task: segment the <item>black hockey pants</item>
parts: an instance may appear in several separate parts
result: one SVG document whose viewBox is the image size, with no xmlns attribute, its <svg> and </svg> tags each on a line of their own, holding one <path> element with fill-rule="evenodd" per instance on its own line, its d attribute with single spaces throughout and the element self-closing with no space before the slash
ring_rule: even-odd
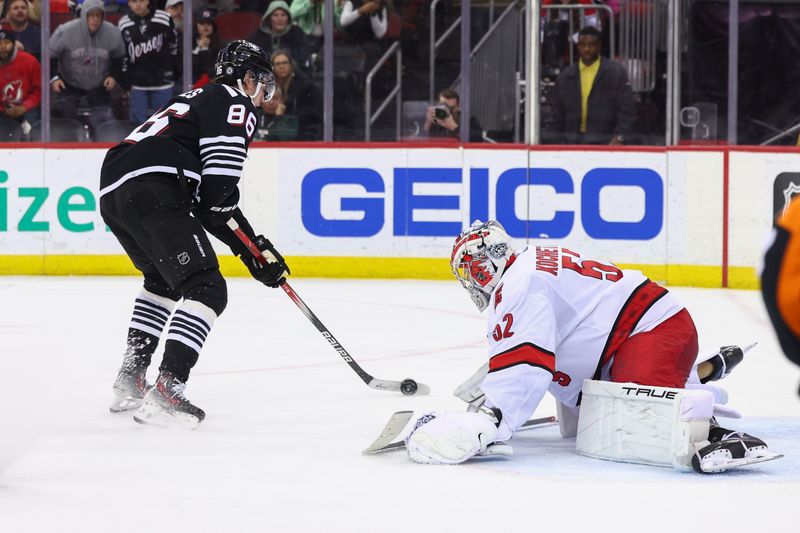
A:
<svg viewBox="0 0 800 533">
<path fill-rule="evenodd" d="M 225 281 L 220 272 L 218 260 L 207 235 L 201 224 L 192 216 L 190 199 L 180 185 L 176 177 L 167 175 L 144 175 L 130 180 L 100 199 L 100 211 L 104 220 L 119 241 L 136 268 L 143 273 L 147 290 L 174 300 L 182 297 L 202 302 L 220 315 L 227 304 L 227 293 Z"/>
</svg>

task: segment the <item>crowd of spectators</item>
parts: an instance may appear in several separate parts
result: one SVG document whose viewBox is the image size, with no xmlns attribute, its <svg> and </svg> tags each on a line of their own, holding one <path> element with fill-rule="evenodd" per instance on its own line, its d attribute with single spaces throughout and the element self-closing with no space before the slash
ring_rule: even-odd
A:
<svg viewBox="0 0 800 533">
<path fill-rule="evenodd" d="M 237 11 L 259 13 L 260 21 L 249 28 L 237 26 L 232 33 L 260 45 L 276 60 L 275 73 L 279 89 L 276 101 L 264 106 L 258 136 L 266 140 L 320 140 L 322 135 L 321 67 L 323 38 L 324 0 L 197 0 L 185 4 L 182 0 L 50 0 L 51 34 L 48 42 L 50 61 L 51 118 L 80 130 L 75 140 L 102 140 L 96 134 L 105 123 L 141 123 L 183 88 L 183 33 L 191 30 L 192 87 L 210 82 L 217 54 L 226 41 L 219 33 L 216 18 Z M 3 106 L 0 118 L 0 141 L 28 139 L 41 117 L 41 6 L 39 0 L 0 0 L 0 94 Z M 376 59 L 381 49 L 373 44 L 386 33 L 387 10 L 383 0 L 362 4 L 360 0 L 335 0 L 335 23 L 338 41 L 365 42 L 366 54 Z M 183 28 L 183 10 L 193 7 L 193 29 Z"/>
<path fill-rule="evenodd" d="M 256 136 L 262 140 L 321 140 L 323 128 L 322 90 L 323 26 L 326 15 L 325 0 L 150 0 L 54 0 L 50 2 L 53 31 L 48 42 L 50 61 L 51 118 L 78 123 L 83 140 L 108 140 L 97 134 L 104 123 L 128 121 L 130 127 L 143 122 L 187 84 L 183 77 L 183 34 L 191 30 L 192 87 L 202 86 L 211 79 L 218 50 L 233 36 L 247 39 L 261 46 L 272 57 L 278 89 L 274 101 L 263 105 Z M 337 99 L 334 120 L 364 128 L 363 106 L 366 75 L 394 41 L 407 37 L 403 42 L 405 62 L 415 61 L 415 51 L 406 54 L 408 46 L 421 38 L 420 19 L 427 16 L 429 0 L 334 0 L 335 46 L 353 51 L 361 60 L 357 67 L 348 66 L 347 85 L 335 84 Z M 14 121 L 27 139 L 40 116 L 41 84 L 39 80 L 42 49 L 40 0 L 0 0 L 0 88 L 4 107 L 0 122 Z M 458 139 L 461 121 L 459 94 L 446 88 L 428 110 L 421 137 Z M 391 62 L 385 67 L 392 77 L 382 87 L 380 74 L 376 79 L 373 96 L 375 101 L 392 90 L 394 68 Z M 573 121 L 575 98 L 567 94 L 561 114 L 566 122 Z M 469 117 L 470 141 L 482 141 L 482 132 L 476 117 Z M 235 27 L 220 22 L 249 11 L 252 17 Z M 193 8 L 193 28 L 183 28 L 183 12 Z M 580 131 L 586 131 L 585 101 Z M 613 67 L 612 62 L 603 61 L 601 68 Z M 587 124 L 597 118 L 593 111 Z M 0 129 L 2 138 L 9 126 Z"/>
<path fill-rule="evenodd" d="M 78 140 L 107 140 L 96 136 L 103 124 L 114 122 L 142 123 L 186 85 L 183 76 L 183 32 L 191 31 L 192 86 L 197 87 L 210 82 L 218 50 L 232 37 L 220 37 L 216 19 L 236 11 L 259 13 L 257 24 L 233 28 L 234 37 L 247 39 L 259 45 L 273 57 L 278 90 L 276 101 L 264 106 L 257 136 L 265 140 L 321 140 L 322 132 L 321 73 L 325 0 L 197 0 L 186 3 L 182 0 L 50 0 L 51 32 L 48 42 L 50 66 L 51 118 L 79 129 Z M 40 0 L 0 0 L 0 87 L 3 102 L 0 140 L 14 140 L 30 138 L 40 119 L 42 41 Z M 360 46 L 366 59 L 361 69 L 372 67 L 388 45 L 380 40 L 386 36 L 391 0 L 334 0 L 335 41 Z M 193 29 L 183 28 L 183 10 L 193 7 Z M 363 94 L 347 95 L 356 101 L 363 101 Z"/>
<path fill-rule="evenodd" d="M 186 85 L 183 75 L 183 33 L 191 30 L 192 87 L 210 82 L 218 51 L 231 36 L 220 36 L 217 19 L 235 11 L 258 13 L 258 20 L 246 19 L 252 26 L 235 27 L 233 33 L 260 45 L 272 56 L 278 89 L 274 101 L 263 105 L 256 137 L 262 140 L 322 140 L 322 66 L 323 26 L 326 15 L 325 0 L 197 0 L 186 3 L 181 0 L 51 0 L 51 34 L 47 43 L 50 59 L 50 115 L 55 127 L 66 124 L 78 131 L 76 140 L 109 140 L 98 134 L 104 125 L 115 122 L 132 126 L 145 120 Z M 41 117 L 41 6 L 39 0 L 0 0 L 0 86 L 3 106 L 0 139 L 7 140 L 38 139 L 37 124 Z M 344 117 L 347 124 L 363 124 L 363 103 L 366 74 L 394 41 L 400 37 L 402 23 L 395 4 L 421 4 L 426 0 L 334 0 L 335 45 L 354 50 L 362 62 L 347 73 L 348 83 L 339 94 L 336 117 Z M 452 124 L 431 123 L 433 136 L 458 135 L 443 128 Z M 183 28 L 183 11 L 191 5 L 193 9 L 193 29 Z M 377 83 L 374 96 L 378 98 L 383 88 Z"/>
</svg>

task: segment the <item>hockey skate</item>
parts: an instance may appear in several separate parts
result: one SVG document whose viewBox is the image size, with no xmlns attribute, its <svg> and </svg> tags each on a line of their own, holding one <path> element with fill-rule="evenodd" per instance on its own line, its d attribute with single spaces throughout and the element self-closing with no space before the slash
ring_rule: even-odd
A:
<svg viewBox="0 0 800 533">
<path fill-rule="evenodd" d="M 699 473 L 722 473 L 729 469 L 781 458 L 783 455 L 771 451 L 763 441 L 746 433 L 726 429 L 718 426 L 713 426 L 709 433 L 710 444 L 696 451 L 692 459 L 692 467 Z"/>
<path fill-rule="evenodd" d="M 204 411 L 191 403 L 184 395 L 186 384 L 168 372 L 161 372 L 155 384 L 145 396 L 142 404 L 134 415 L 134 420 L 139 423 L 167 427 L 179 427 L 191 429 L 196 429 L 205 416 Z"/>
<path fill-rule="evenodd" d="M 141 406 L 145 395 L 152 386 L 146 382 L 146 366 L 139 366 L 128 364 L 124 362 L 113 385 L 113 391 L 114 397 L 109 408 L 110 412 L 115 413 L 136 409 Z"/>
</svg>

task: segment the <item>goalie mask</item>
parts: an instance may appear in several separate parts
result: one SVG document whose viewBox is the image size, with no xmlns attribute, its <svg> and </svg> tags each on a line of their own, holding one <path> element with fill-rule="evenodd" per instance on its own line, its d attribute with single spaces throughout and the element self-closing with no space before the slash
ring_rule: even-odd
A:
<svg viewBox="0 0 800 533">
<path fill-rule="evenodd" d="M 456 239 L 451 256 L 451 269 L 455 277 L 469 293 L 471 298 L 481 312 L 488 306 L 490 297 L 494 289 L 499 282 L 508 260 L 513 253 L 510 243 L 510 238 L 500 223 L 496 221 L 490 221 L 483 223 L 477 220 L 471 227 L 463 231 Z"/>
</svg>

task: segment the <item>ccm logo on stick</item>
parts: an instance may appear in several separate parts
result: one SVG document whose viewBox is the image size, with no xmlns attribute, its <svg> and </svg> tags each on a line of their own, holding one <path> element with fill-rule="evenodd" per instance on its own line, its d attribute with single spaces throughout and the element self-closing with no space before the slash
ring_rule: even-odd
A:
<svg viewBox="0 0 800 533">
<path fill-rule="evenodd" d="M 663 228 L 664 194 L 663 178 L 655 171 L 647 168 L 597 168 L 587 171 L 578 182 L 567 170 L 559 168 L 512 168 L 500 172 L 490 194 L 489 168 L 471 168 L 465 177 L 461 168 L 395 168 L 390 183 L 376 170 L 368 168 L 320 168 L 305 174 L 301 185 L 302 223 L 311 234 L 323 237 L 368 237 L 376 235 L 390 222 L 393 236 L 451 237 L 461 232 L 463 213 L 471 220 L 497 218 L 512 237 L 522 238 L 546 236 L 551 239 L 564 238 L 572 232 L 578 218 L 588 237 L 597 239 L 648 240 L 657 237 Z M 537 192 L 553 196 L 558 204 L 571 203 L 575 207 L 555 209 L 541 219 L 527 214 L 529 194 Z M 628 221 L 614 220 L 610 217 L 619 207 L 632 205 L 643 213 L 640 220 Z M 438 185 L 458 194 L 424 194 L 418 189 L 435 190 Z M 433 212 L 434 220 L 419 220 Z"/>
</svg>

